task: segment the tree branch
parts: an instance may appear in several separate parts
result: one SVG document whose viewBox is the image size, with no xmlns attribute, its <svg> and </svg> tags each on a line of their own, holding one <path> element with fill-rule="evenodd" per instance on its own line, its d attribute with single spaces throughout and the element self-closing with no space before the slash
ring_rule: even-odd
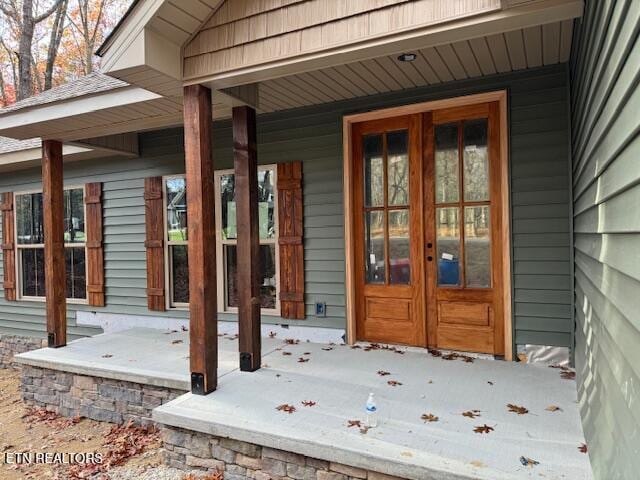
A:
<svg viewBox="0 0 640 480">
<path fill-rule="evenodd" d="M 47 10 L 40 15 L 33 18 L 35 23 L 39 23 L 49 17 L 59 6 L 59 4 L 63 1 L 61 0 L 56 0 L 52 6 Z"/>
</svg>

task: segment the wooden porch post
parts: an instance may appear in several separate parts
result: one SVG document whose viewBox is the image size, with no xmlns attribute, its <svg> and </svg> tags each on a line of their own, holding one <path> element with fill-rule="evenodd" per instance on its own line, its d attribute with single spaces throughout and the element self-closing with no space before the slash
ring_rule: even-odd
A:
<svg viewBox="0 0 640 480">
<path fill-rule="evenodd" d="M 44 244 L 47 329 L 49 347 L 56 348 L 66 346 L 66 281 L 63 214 L 63 165 L 62 142 L 54 140 L 42 140 L 43 217 L 44 225 Z"/>
<path fill-rule="evenodd" d="M 188 234 L 190 334 L 190 362 L 192 393 L 204 395 L 214 391 L 217 386 L 218 351 L 217 346 L 217 305 L 216 262 L 214 208 L 214 167 L 211 149 L 212 111 L 211 90 L 201 85 L 184 86 L 184 124 L 188 225 Z"/>
<path fill-rule="evenodd" d="M 261 325 L 260 310 L 261 306 L 259 281 L 260 267 L 258 200 L 258 181 L 256 135 L 256 113 L 253 108 L 246 106 L 233 107 L 232 114 L 236 204 L 237 226 L 237 273 L 240 367 L 241 371 L 255 371 L 261 367 Z"/>
</svg>

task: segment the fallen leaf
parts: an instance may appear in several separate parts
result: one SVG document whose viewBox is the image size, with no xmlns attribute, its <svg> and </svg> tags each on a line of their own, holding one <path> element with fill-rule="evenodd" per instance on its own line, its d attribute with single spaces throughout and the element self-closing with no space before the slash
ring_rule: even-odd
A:
<svg viewBox="0 0 640 480">
<path fill-rule="evenodd" d="M 298 359 L 298 363 L 304 363 L 309 361 L 309 359 L 307 358 L 299 357 Z"/>
<path fill-rule="evenodd" d="M 114 356 L 110 354 L 105 354 L 101 356 L 103 357 L 101 358 L 111 358 Z"/>
<path fill-rule="evenodd" d="M 296 408 L 294 406 L 287 404 L 283 404 L 276 407 L 276 410 L 285 412 L 291 414 L 295 412 L 296 412 Z"/>
<path fill-rule="evenodd" d="M 290 356 L 293 354 L 290 352 L 286 351 L 282 351 L 282 355 L 286 356 Z"/>
<path fill-rule="evenodd" d="M 524 407 L 515 405 L 513 404 L 508 404 L 507 406 L 510 412 L 515 413 L 519 415 L 523 415 L 529 413 L 528 409 Z"/>
<path fill-rule="evenodd" d="M 494 428 L 485 424 L 484 425 L 475 427 L 474 430 L 475 433 L 486 434 L 491 433 L 489 432 L 494 431 Z"/>
<path fill-rule="evenodd" d="M 539 462 L 530 458 L 522 456 L 520 457 L 520 461 L 523 466 L 532 467 L 536 465 L 539 465 Z"/>
<path fill-rule="evenodd" d="M 272 331 L 270 331 L 268 335 L 269 335 L 269 338 L 275 338 L 277 335 L 277 333 Z"/>
<path fill-rule="evenodd" d="M 354 349 L 361 349 L 362 347 L 358 345 L 351 345 L 351 347 L 349 348 Z"/>
<path fill-rule="evenodd" d="M 183 332 L 187 332 L 188 330 L 189 329 L 185 326 L 183 325 L 182 324 L 181 329 Z"/>
<path fill-rule="evenodd" d="M 387 384 L 393 387 L 400 386 L 403 384 L 401 382 L 393 380 L 390 380 L 386 383 L 389 383 Z"/>
<path fill-rule="evenodd" d="M 480 414 L 480 410 L 469 410 L 471 411 L 466 411 L 462 413 L 462 416 L 470 418 L 475 418 L 481 416 Z"/>
<path fill-rule="evenodd" d="M 172 341 L 172 344 L 182 344 L 183 342 L 183 340 L 176 340 Z"/>
<path fill-rule="evenodd" d="M 349 428 L 353 427 L 362 428 L 361 421 L 359 420 L 348 420 L 347 423 L 347 427 Z"/>
<path fill-rule="evenodd" d="M 215 472 L 209 473 L 204 476 L 198 475 L 192 473 L 182 477 L 182 480 L 224 480 L 224 471 L 217 469 Z"/>
<path fill-rule="evenodd" d="M 573 371 L 567 370 L 565 370 L 561 372 L 561 378 L 569 380 L 574 380 L 576 377 L 576 373 Z"/>
<path fill-rule="evenodd" d="M 334 349 L 331 347 L 323 347 L 322 350 L 325 351 L 330 351 Z"/>
<path fill-rule="evenodd" d="M 382 370 L 378 370 L 377 373 L 380 376 L 385 376 L 390 375 L 390 372 Z"/>
<path fill-rule="evenodd" d="M 314 401 L 304 400 L 306 401 L 302 401 L 302 405 L 306 407 L 312 407 L 316 405 L 316 402 Z"/>
<path fill-rule="evenodd" d="M 428 352 L 431 356 L 436 357 L 442 357 L 442 353 L 440 351 L 433 349 L 428 349 Z"/>
<path fill-rule="evenodd" d="M 304 352 L 303 355 L 311 355 L 311 352 Z"/>
<path fill-rule="evenodd" d="M 295 345 L 300 343 L 301 342 L 297 339 L 288 338 L 284 340 L 285 343 L 291 345 Z"/>
<path fill-rule="evenodd" d="M 492 386 L 495 384 L 491 381 L 487 381 L 488 384 Z"/>
<path fill-rule="evenodd" d="M 425 423 L 430 422 L 437 422 L 439 419 L 440 418 L 436 416 L 431 413 L 427 414 L 423 414 L 421 417 L 421 418 Z"/>
<path fill-rule="evenodd" d="M 584 443 L 582 443 L 578 448 L 578 449 L 581 453 L 585 453 L 585 455 L 588 451 L 588 448 L 586 444 Z"/>
<path fill-rule="evenodd" d="M 559 407 L 555 405 L 549 405 L 545 410 L 552 412 L 558 411 L 562 411 L 562 408 Z"/>
</svg>

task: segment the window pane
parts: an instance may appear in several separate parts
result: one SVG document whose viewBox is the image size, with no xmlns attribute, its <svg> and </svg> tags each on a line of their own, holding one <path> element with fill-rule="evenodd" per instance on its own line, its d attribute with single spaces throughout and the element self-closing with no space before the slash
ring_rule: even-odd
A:
<svg viewBox="0 0 640 480">
<path fill-rule="evenodd" d="M 28 248 L 24 249 L 20 249 L 22 277 L 22 296 L 42 297 L 45 296 L 44 263 L 44 250 L 41 248 Z"/>
<path fill-rule="evenodd" d="M 488 206 L 477 206 L 475 207 L 465 207 L 465 282 L 467 287 L 491 287 L 491 282 L 490 225 L 490 214 Z"/>
<path fill-rule="evenodd" d="M 187 227 L 186 186 L 186 180 L 183 178 L 166 179 L 167 211 L 167 220 L 168 240 L 173 241 L 184 241 L 188 240 Z"/>
<path fill-rule="evenodd" d="M 66 297 L 72 299 L 86 299 L 86 274 L 85 251 L 84 247 L 66 247 L 65 252 L 66 280 Z"/>
<path fill-rule="evenodd" d="M 458 146 L 458 129 L 456 124 L 436 125 L 435 130 L 435 177 L 436 203 L 442 203 L 457 202 L 459 199 L 459 187 Z"/>
<path fill-rule="evenodd" d="M 258 170 L 258 186 L 259 228 L 260 238 L 264 239 L 269 238 L 275 238 L 276 233 L 275 216 L 275 197 L 274 174 L 274 170 Z"/>
<path fill-rule="evenodd" d="M 384 220 L 384 212 L 380 211 L 373 211 L 369 212 L 365 212 L 365 279 L 366 283 L 386 283 L 385 271 L 384 234 L 385 229 Z"/>
<path fill-rule="evenodd" d="M 185 245 L 173 245 L 170 247 L 172 288 L 172 303 L 189 303 L 189 282 L 188 259 L 188 247 Z"/>
<path fill-rule="evenodd" d="M 411 276 L 410 263 L 410 247 L 409 218 L 410 214 L 408 210 L 388 211 L 389 250 L 390 278 L 390 284 L 409 284 Z"/>
<path fill-rule="evenodd" d="M 464 201 L 482 201 L 489 200 L 489 176 L 487 142 L 487 118 L 465 122 L 464 127 Z"/>
<path fill-rule="evenodd" d="M 15 202 L 17 222 L 16 221 L 17 235 L 17 244 L 44 244 L 43 205 L 42 193 L 35 193 L 33 194 L 17 195 Z"/>
<path fill-rule="evenodd" d="M 395 132 L 387 133 L 387 158 L 388 192 L 388 205 L 407 205 L 409 201 L 409 170 L 408 147 L 408 134 L 407 130 Z"/>
<path fill-rule="evenodd" d="M 436 215 L 437 254 L 438 264 L 438 285 L 460 285 L 460 267 L 459 263 L 460 253 L 460 242 L 459 211 L 459 207 L 449 207 L 445 208 L 436 208 Z"/>
<path fill-rule="evenodd" d="M 235 178 L 233 174 L 228 175 L 221 175 L 220 180 L 221 208 L 222 226 L 222 239 L 233 239 L 237 238 L 236 217 L 235 188 Z"/>
<path fill-rule="evenodd" d="M 84 226 L 85 222 L 84 215 L 84 194 L 83 189 L 72 189 L 70 190 L 65 190 L 63 195 L 64 239 L 65 243 L 82 243 L 86 241 L 85 237 Z"/>
<path fill-rule="evenodd" d="M 261 307 L 267 309 L 276 309 L 276 296 L 275 245 L 271 244 L 269 245 L 260 245 L 260 268 L 261 266 L 260 282 Z M 237 281 L 237 249 L 235 245 L 225 245 L 225 263 L 226 273 L 225 277 L 226 285 L 226 307 L 238 307 L 239 295 Z"/>
<path fill-rule="evenodd" d="M 384 205 L 384 189 L 383 146 L 382 135 L 377 134 L 375 135 L 368 135 L 363 138 L 364 166 L 364 202 L 365 206 L 380 206 Z"/>
</svg>

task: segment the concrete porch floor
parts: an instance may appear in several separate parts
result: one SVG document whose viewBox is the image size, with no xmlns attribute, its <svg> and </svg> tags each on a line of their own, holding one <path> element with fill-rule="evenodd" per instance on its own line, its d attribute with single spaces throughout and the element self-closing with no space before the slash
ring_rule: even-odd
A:
<svg viewBox="0 0 640 480">
<path fill-rule="evenodd" d="M 263 338 L 263 369 L 250 374 L 238 371 L 237 339 L 231 334 L 219 338 L 219 390 L 205 397 L 186 394 L 154 410 L 153 417 L 159 423 L 248 442 L 411 479 L 510 479 L 533 478 L 579 480 L 592 478 L 588 456 L 578 450 L 584 439 L 579 417 L 575 381 L 562 379 L 559 370 L 543 366 L 479 359 L 468 363 L 458 359 L 448 361 L 422 350 L 399 348 L 400 353 L 390 350 L 310 343 L 288 344 L 281 338 Z M 77 340 L 61 350 L 42 349 L 17 356 L 19 362 L 36 366 L 188 390 L 188 333 L 140 329 Z M 357 427 L 348 427 L 349 420 L 364 420 L 364 406 L 369 392 L 375 392 L 379 411 L 379 426 L 363 434 Z M 521 415 L 509 411 L 508 404 L 525 407 L 529 412 Z M 276 409 L 283 404 L 294 405 L 296 412 L 289 414 Z M 520 456 L 540 462 L 530 467 L 521 465 Z M 494 429 L 488 433 L 476 433 L 473 428 L 486 425 Z M 437 422 L 425 422 L 421 417 L 426 413 L 439 417 Z M 462 416 L 463 411 L 480 411 L 477 418 Z M 312 407 L 303 406 L 302 401 L 316 402 Z M 561 409 L 549 411 L 551 405 Z"/>
</svg>

